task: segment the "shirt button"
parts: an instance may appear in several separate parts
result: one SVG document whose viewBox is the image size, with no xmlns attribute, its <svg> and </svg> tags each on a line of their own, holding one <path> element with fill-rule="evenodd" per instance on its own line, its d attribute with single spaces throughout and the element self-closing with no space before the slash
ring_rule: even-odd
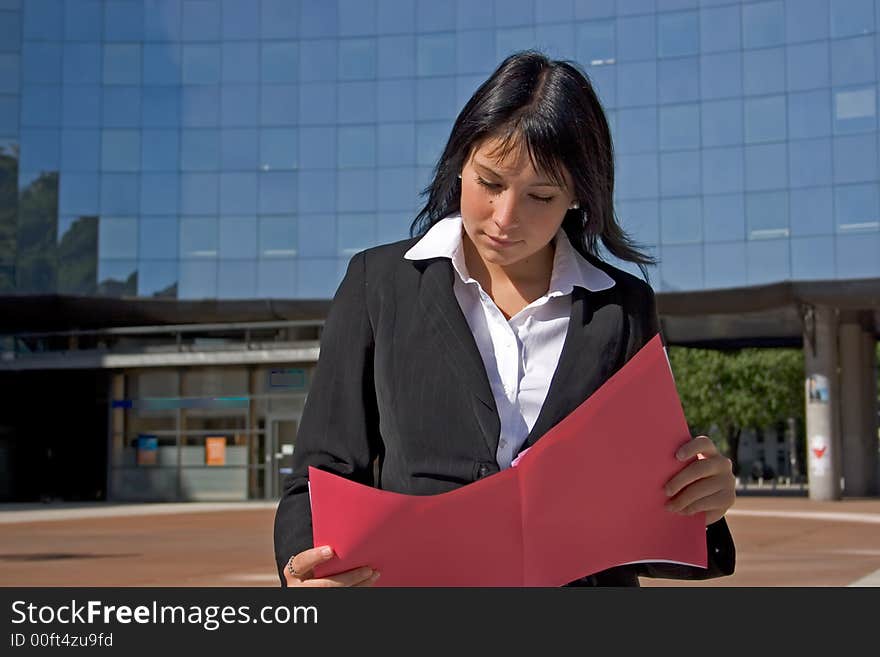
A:
<svg viewBox="0 0 880 657">
<path fill-rule="evenodd" d="M 478 474 L 480 478 L 486 477 L 489 473 L 489 468 L 485 465 L 481 465 L 478 470 Z"/>
</svg>

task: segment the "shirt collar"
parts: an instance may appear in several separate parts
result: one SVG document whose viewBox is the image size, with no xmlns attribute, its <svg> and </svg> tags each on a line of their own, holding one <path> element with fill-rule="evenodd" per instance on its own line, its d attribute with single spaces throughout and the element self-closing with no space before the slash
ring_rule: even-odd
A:
<svg viewBox="0 0 880 657">
<path fill-rule="evenodd" d="M 614 280 L 606 273 L 589 262 L 573 248 L 564 230 L 560 228 L 555 237 L 555 250 L 552 273 L 547 296 L 552 297 L 571 293 L 575 286 L 596 292 L 614 287 Z M 449 258 L 456 272 L 462 281 L 466 283 L 472 280 L 467 271 L 462 246 L 462 221 L 460 215 L 453 215 L 436 222 L 421 239 L 403 255 L 405 259 L 418 260 L 442 257 Z"/>
</svg>

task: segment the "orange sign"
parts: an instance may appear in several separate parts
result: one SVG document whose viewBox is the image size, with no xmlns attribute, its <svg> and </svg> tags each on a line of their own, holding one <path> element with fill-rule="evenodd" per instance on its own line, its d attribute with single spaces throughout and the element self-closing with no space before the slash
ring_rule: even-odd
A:
<svg viewBox="0 0 880 657">
<path fill-rule="evenodd" d="M 225 465 L 226 437 L 206 437 L 205 442 L 206 465 L 213 466 L 221 466 Z"/>
</svg>

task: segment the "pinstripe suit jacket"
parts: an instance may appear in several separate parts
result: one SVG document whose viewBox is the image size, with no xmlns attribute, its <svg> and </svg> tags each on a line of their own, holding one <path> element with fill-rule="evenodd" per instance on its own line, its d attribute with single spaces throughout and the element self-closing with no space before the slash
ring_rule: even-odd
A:
<svg viewBox="0 0 880 657">
<path fill-rule="evenodd" d="M 498 413 L 479 351 L 453 292 L 454 271 L 448 258 L 408 261 L 402 256 L 419 238 L 415 238 L 369 249 L 354 256 L 332 303 L 321 339 L 321 350 L 297 436 L 292 475 L 287 478 L 275 518 L 275 557 L 283 586 L 283 567 L 291 556 L 313 545 L 306 470 L 310 465 L 389 491 L 417 495 L 440 494 L 497 472 L 496 454 L 500 429 Z M 614 287 L 596 293 L 574 287 L 570 320 L 560 359 L 542 409 L 521 450 L 530 446 L 601 386 L 659 330 L 652 289 L 643 281 L 612 266 L 590 259 L 615 279 Z M 638 585 L 638 576 L 700 579 L 733 573 L 736 552 L 724 518 L 707 528 L 709 570 L 668 564 L 641 564 L 614 568 L 576 581 L 571 585 Z"/>
</svg>

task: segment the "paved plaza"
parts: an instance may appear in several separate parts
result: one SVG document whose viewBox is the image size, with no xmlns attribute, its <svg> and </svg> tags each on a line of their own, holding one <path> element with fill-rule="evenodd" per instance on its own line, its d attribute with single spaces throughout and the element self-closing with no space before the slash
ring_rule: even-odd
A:
<svg viewBox="0 0 880 657">
<path fill-rule="evenodd" d="M 225 504 L 81 505 L 4 506 L 0 513 L 0 584 L 7 586 L 276 586 L 272 541 L 274 503 Z M 684 585 L 707 586 L 880 586 L 880 499 L 811 502 L 807 498 L 742 496 L 727 516 L 738 551 L 737 573 L 731 577 L 701 582 L 642 579 L 644 586 Z"/>
</svg>

